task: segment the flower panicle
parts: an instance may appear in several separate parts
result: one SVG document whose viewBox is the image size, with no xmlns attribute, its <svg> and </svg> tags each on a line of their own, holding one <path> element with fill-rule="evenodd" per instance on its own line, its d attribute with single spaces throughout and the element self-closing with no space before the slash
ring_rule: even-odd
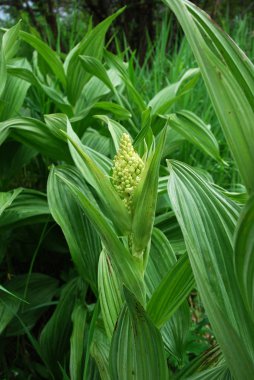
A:
<svg viewBox="0 0 254 380">
<path fill-rule="evenodd" d="M 126 133 L 124 133 L 121 138 L 120 142 L 120 146 L 118 151 L 113 161 L 112 178 L 112 182 L 118 193 L 123 200 L 130 213 L 131 209 L 133 194 L 135 189 L 140 181 L 140 177 L 144 167 L 144 163 L 138 154 L 133 148 L 130 136 Z"/>
</svg>

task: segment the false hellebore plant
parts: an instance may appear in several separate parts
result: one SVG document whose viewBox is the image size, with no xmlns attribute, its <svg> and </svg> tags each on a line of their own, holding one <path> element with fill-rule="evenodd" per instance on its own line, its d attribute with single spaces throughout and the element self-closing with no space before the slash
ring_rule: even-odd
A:
<svg viewBox="0 0 254 380">
<path fill-rule="evenodd" d="M 69 243 L 70 241 L 70 228 L 74 232 L 75 227 L 61 215 L 56 205 L 60 197 L 64 207 L 66 197 L 72 197 L 72 201 L 77 204 L 69 212 L 69 217 L 79 206 L 83 210 L 77 213 L 74 224 L 79 223 L 85 217 L 92 223 L 101 240 L 102 248 L 99 261 L 98 277 L 98 295 L 105 334 L 97 327 L 94 332 L 94 340 L 90 350 L 101 372 L 106 370 L 109 379 L 168 379 L 168 370 L 162 334 L 159 329 L 163 327 L 179 306 L 184 303 L 193 286 L 193 275 L 186 255 L 177 261 L 173 250 L 164 234 L 154 227 L 154 221 L 158 190 L 159 171 L 166 133 L 166 126 L 156 138 L 150 139 L 150 144 L 146 144 L 144 140 L 135 145 L 130 135 L 120 124 L 116 123 L 111 131 L 116 152 L 113 162 L 82 144 L 66 117 L 67 129 L 64 133 L 67 138 L 73 160 L 87 182 L 81 178 L 77 170 L 70 166 L 52 168 L 48 185 L 49 205 L 53 216 L 61 226 Z M 102 369 L 101 357 L 95 348 L 101 347 L 97 337 L 104 334 L 104 350 L 107 346 Z M 80 272 L 86 265 L 78 260 L 78 255 L 72 255 Z M 163 276 L 157 267 L 160 259 L 164 271 L 171 267 L 170 272 Z M 97 285 L 93 279 L 89 278 L 89 282 L 96 295 Z M 92 195 L 90 187 L 94 188 L 96 196 Z M 187 321 L 189 316 L 187 309 Z"/>
</svg>

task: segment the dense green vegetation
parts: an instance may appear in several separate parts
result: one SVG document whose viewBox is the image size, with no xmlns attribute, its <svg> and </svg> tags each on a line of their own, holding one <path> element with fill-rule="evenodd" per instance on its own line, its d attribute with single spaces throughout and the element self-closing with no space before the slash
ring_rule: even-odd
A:
<svg viewBox="0 0 254 380">
<path fill-rule="evenodd" d="M 0 67 L 0 320 L 0 379 L 127 379 L 145 380 L 166 379 L 251 379 L 254 370 L 253 309 L 253 227 L 254 211 L 253 194 L 254 88 L 252 19 L 249 15 L 230 23 L 225 17 L 222 25 L 249 57 L 250 61 L 238 47 L 197 8 L 185 0 L 165 0 L 165 5 L 173 11 L 184 31 L 173 32 L 175 20 L 169 13 L 156 25 L 154 38 L 146 37 L 146 51 L 133 52 L 126 38 L 117 33 L 106 34 L 124 10 L 120 9 L 95 27 L 83 20 L 73 24 L 73 32 L 58 39 L 58 43 L 43 42 L 36 31 L 23 31 L 22 22 L 2 31 Z"/>
</svg>

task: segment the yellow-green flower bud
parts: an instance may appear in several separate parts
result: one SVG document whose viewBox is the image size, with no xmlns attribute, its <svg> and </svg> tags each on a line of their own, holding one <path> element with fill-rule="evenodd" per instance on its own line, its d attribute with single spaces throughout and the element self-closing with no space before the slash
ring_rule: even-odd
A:
<svg viewBox="0 0 254 380">
<path fill-rule="evenodd" d="M 123 200 L 130 213 L 132 203 L 133 193 L 140 180 L 140 175 L 144 167 L 144 163 L 138 154 L 134 149 L 132 145 L 130 136 L 126 133 L 124 133 L 121 138 L 120 142 L 120 146 L 118 151 L 113 161 L 114 163 L 112 171 L 112 182 L 120 196 Z"/>
</svg>

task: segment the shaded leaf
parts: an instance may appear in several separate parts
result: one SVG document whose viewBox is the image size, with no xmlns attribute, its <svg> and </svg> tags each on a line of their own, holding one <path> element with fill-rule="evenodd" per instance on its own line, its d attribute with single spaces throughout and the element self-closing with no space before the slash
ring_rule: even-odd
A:
<svg viewBox="0 0 254 380">
<path fill-rule="evenodd" d="M 124 294 L 125 294 L 126 304 L 123 308 L 121 313 L 112 339 L 110 353 L 110 371 L 112 380 L 127 380 L 132 379 L 141 380 L 168 379 L 168 372 L 162 339 L 159 332 L 147 316 L 144 310 L 131 293 L 125 289 Z"/>
</svg>

